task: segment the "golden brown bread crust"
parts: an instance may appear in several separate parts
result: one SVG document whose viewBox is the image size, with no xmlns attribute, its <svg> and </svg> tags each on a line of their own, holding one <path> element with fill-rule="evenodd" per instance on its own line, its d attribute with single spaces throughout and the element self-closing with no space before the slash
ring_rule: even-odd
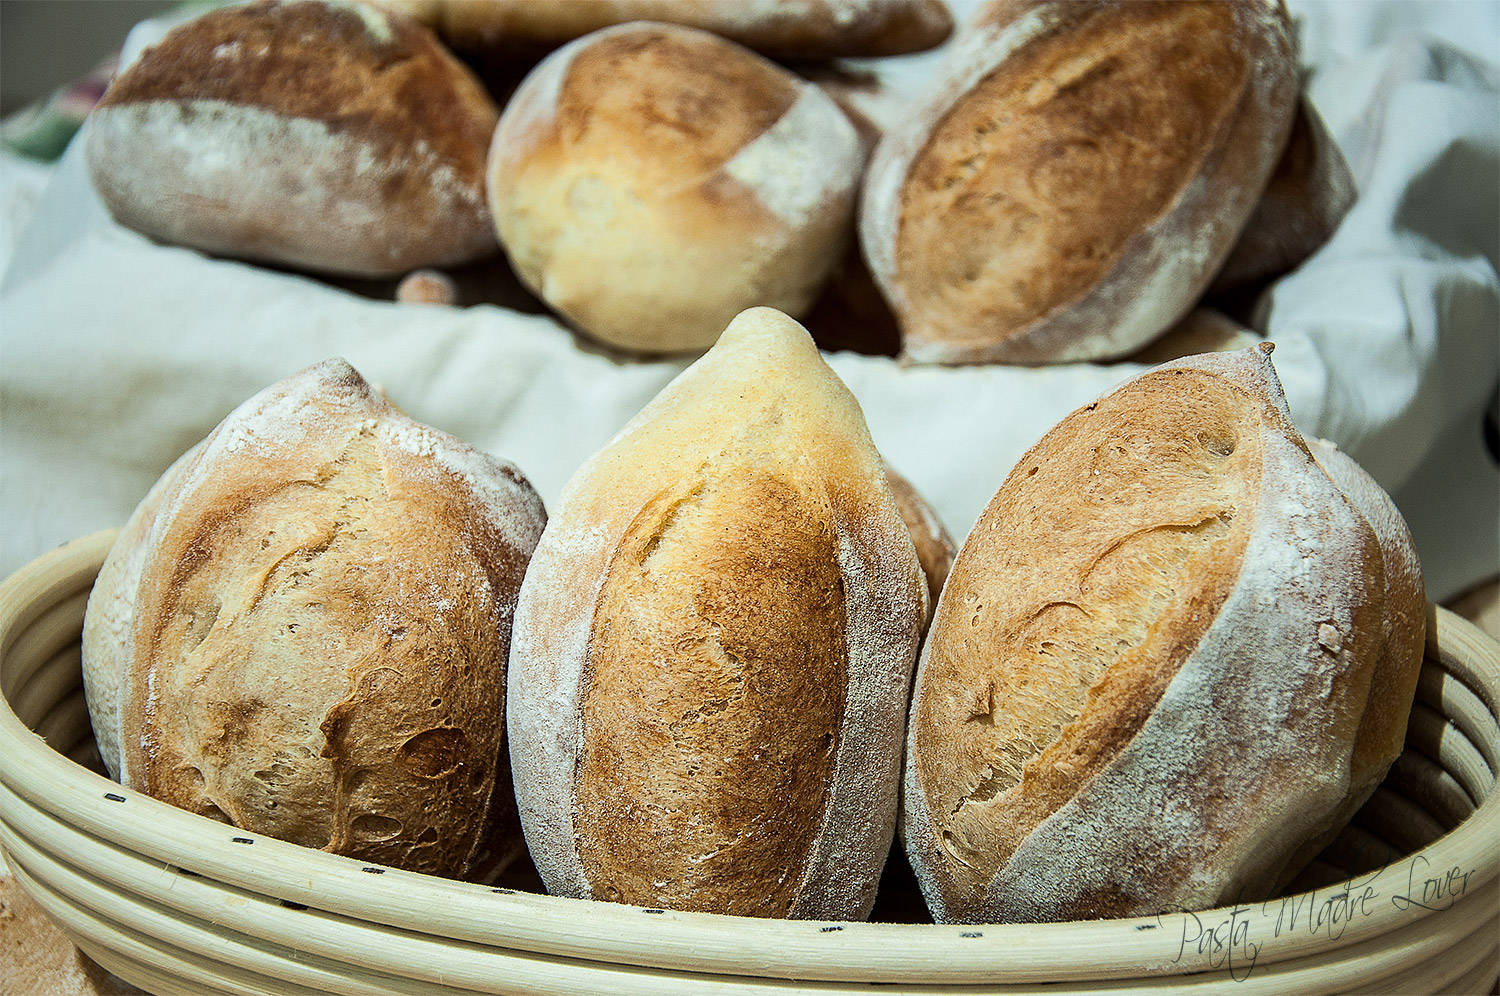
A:
<svg viewBox="0 0 1500 996">
<path fill-rule="evenodd" d="M 1374 532 L 1312 461 L 1285 412 L 1267 361 L 1250 351 L 1190 358 L 1150 371 L 1063 420 L 1019 462 L 969 536 L 950 574 L 919 665 L 909 731 L 904 832 L 909 855 L 937 919 L 988 921 L 1083 919 L 1153 913 L 1265 892 L 1282 878 L 1299 845 L 1337 819 L 1351 785 L 1352 755 L 1375 668 L 1385 580 Z"/>
<path fill-rule="evenodd" d="M 375 0 L 381 5 L 405 12 L 434 28 L 446 42 L 459 51 L 479 53 L 526 53 L 559 45 L 596 30 L 633 21 L 675 23 L 710 31 L 777 59 L 890 56 L 922 51 L 943 43 L 952 32 L 953 19 L 943 0 L 788 0 L 769 3 L 728 3 L 723 0 L 568 0 L 562 4 L 527 0 Z"/>
<path fill-rule="evenodd" d="M 121 697 L 120 728 L 138 732 L 122 742 L 121 781 L 176 806 L 286 840 L 397 867 L 449 876 L 463 875 L 491 802 L 503 729 L 504 679 L 514 601 L 545 516 L 535 493 L 515 469 L 397 413 L 342 361 L 328 361 L 271 387 L 229 415 L 168 488 L 146 546 Z"/>
<path fill-rule="evenodd" d="M 549 891 L 572 896 L 762 916 L 857 918 L 867 916 L 894 827 L 902 726 L 925 594 L 920 566 L 854 399 L 822 361 L 805 330 L 771 309 L 754 309 L 737 318 L 713 349 L 670 385 L 568 482 L 533 559 L 518 606 L 508 709 L 517 795 L 530 852 Z"/>
<path fill-rule="evenodd" d="M 578 773 L 577 831 L 589 845 L 580 849 L 585 874 L 600 899 L 649 905 L 690 906 L 706 891 L 729 896 L 718 912 L 787 916 L 801 881 L 785 871 L 806 866 L 830 788 L 848 678 L 845 610 L 836 531 L 801 483 L 773 473 L 750 472 L 741 479 L 684 481 L 681 489 L 647 504 L 611 561 L 599 604 L 581 705 L 584 745 Z M 775 778 L 744 778 L 746 746 Z M 698 781 L 738 789 L 702 797 L 693 788 Z M 693 756 L 687 767 L 660 764 L 661 757 Z M 742 878 L 767 884 L 763 892 L 736 888 Z M 725 855 L 699 871 L 703 853 Z M 640 809 L 662 815 L 647 822 L 632 814 Z M 694 809 L 677 808 L 690 796 L 701 803 Z"/>
<path fill-rule="evenodd" d="M 846 245 L 860 165 L 859 141 L 852 125 L 821 90 L 743 47 L 703 31 L 668 24 L 628 24 L 589 35 L 550 55 L 522 84 L 501 117 L 490 156 L 490 200 L 501 241 L 523 282 L 570 322 L 597 339 L 633 352 L 701 351 L 744 308 L 765 304 L 794 315 L 805 311 Z"/>
<path fill-rule="evenodd" d="M 398 276 L 418 267 L 462 262 L 496 251 L 484 198 L 484 163 L 499 111 L 477 80 L 426 28 L 404 17 L 356 3 L 265 0 L 211 11 L 169 32 L 115 79 L 95 112 L 88 143 L 91 176 L 110 210 L 120 222 L 159 239 L 227 255 L 327 272 L 366 276 Z"/>
<path fill-rule="evenodd" d="M 1224 3 L 1010 0 L 986 4 L 956 44 L 931 95 L 878 147 L 866 182 L 859 235 L 873 270 L 902 324 L 905 354 L 920 361 L 1040 363 L 1121 356 L 1163 331 L 1195 302 L 1231 247 L 1266 183 L 1289 129 L 1298 86 L 1290 23 L 1282 6 L 1259 0 Z"/>
</svg>

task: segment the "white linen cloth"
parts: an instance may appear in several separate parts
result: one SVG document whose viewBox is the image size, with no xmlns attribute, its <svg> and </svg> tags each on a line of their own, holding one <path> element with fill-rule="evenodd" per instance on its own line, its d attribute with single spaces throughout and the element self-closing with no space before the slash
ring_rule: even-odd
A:
<svg viewBox="0 0 1500 996">
<path fill-rule="evenodd" d="M 43 171 L 10 158 L 0 164 L 0 575 L 70 538 L 123 522 L 157 475 L 240 401 L 293 371 L 336 354 L 346 358 L 412 416 L 517 463 L 550 505 L 572 472 L 688 362 L 620 362 L 580 347 L 572 334 L 550 319 L 486 305 L 458 309 L 379 302 L 308 279 L 155 244 L 112 223 L 91 191 L 76 140 L 56 166 Z M 1292 2 L 1311 67 L 1310 94 L 1359 177 L 1360 198 L 1329 245 L 1262 296 L 1256 323 L 1278 347 L 1273 357 L 1300 429 L 1338 442 L 1391 491 L 1414 531 L 1432 599 L 1444 599 L 1500 571 L 1500 473 L 1481 436 L 1500 378 L 1500 3 Z M 827 357 L 863 405 L 875 442 L 889 462 L 925 494 L 951 532 L 961 540 L 1020 455 L 1061 417 L 1143 368 L 1133 364 L 1073 364 L 1041 369 L 906 367 L 887 359 L 838 352 Z M 128 45 L 159 35 L 161 24 L 146 24 Z M 919 74 L 933 59 L 903 61 L 902 71 Z"/>
</svg>

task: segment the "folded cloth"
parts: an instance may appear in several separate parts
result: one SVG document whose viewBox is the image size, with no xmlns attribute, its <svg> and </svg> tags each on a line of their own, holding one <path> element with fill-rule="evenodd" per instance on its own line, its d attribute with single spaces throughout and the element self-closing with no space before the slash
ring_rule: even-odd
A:
<svg viewBox="0 0 1500 996">
<path fill-rule="evenodd" d="M 342 355 L 410 414 L 517 463 L 550 503 L 574 470 L 688 362 L 626 361 L 593 352 L 553 319 L 493 305 L 456 308 L 395 304 L 307 278 L 158 245 L 112 223 L 92 192 L 75 139 L 38 193 L 26 183 L 0 183 L 0 197 L 32 197 L 36 204 L 14 242 L 0 285 L 0 574 L 69 538 L 123 521 L 157 475 L 241 400 L 295 370 L 334 355 Z M 1360 198 L 1329 245 L 1261 296 L 1254 322 L 1278 346 L 1273 358 L 1299 427 L 1344 447 L 1393 493 L 1413 527 L 1433 598 L 1441 599 L 1495 573 L 1500 562 L 1500 473 L 1482 438 L 1483 418 L 1500 380 L 1497 177 L 1499 84 L 1495 65 L 1437 39 L 1404 35 L 1313 66 L 1309 92 L 1360 179 Z M 904 366 L 890 359 L 839 352 L 827 357 L 863 405 L 875 442 L 889 462 L 923 492 L 953 535 L 963 537 L 1021 454 L 1061 417 L 1143 368 L 1135 363 L 1074 364 L 1043 368 Z"/>
</svg>

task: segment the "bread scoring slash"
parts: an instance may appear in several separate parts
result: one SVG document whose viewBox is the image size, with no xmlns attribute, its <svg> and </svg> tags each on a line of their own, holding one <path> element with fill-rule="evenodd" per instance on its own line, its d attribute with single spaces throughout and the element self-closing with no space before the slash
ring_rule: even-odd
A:
<svg viewBox="0 0 1500 996">
<path fill-rule="evenodd" d="M 894 832 L 905 707 L 925 605 L 926 580 L 856 401 L 823 361 L 805 330 L 779 311 L 757 307 L 736 317 L 712 349 L 669 385 L 573 476 L 556 503 L 521 592 L 511 661 L 508 718 L 518 805 L 531 854 L 549 892 L 575 897 L 751 916 L 856 919 L 867 917 Z"/>
<path fill-rule="evenodd" d="M 121 534 L 89 599 L 84 636 L 84 670 L 91 715 L 106 763 L 123 784 L 184 809 L 294 843 L 406 869 L 452 877 L 464 875 L 489 811 L 502 750 L 505 675 L 516 596 L 546 516 L 536 492 L 516 468 L 401 414 L 343 360 L 330 360 L 294 375 L 246 401 L 166 474 Z"/>
<path fill-rule="evenodd" d="M 1424 596 L 1410 541 L 1388 518 L 1372 527 L 1373 502 L 1346 494 L 1347 478 L 1329 478 L 1293 426 L 1265 347 L 1184 358 L 1152 369 L 1062 420 L 1017 463 L 963 544 L 943 591 L 915 679 L 904 780 L 903 842 L 938 921 L 1049 921 L 1145 915 L 1266 897 L 1285 884 L 1363 801 L 1401 750 L 1421 658 Z"/>
</svg>

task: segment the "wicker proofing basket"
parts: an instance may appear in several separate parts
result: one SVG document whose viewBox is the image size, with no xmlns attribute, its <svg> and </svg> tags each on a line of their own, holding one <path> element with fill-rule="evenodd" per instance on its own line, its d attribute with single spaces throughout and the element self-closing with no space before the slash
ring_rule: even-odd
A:
<svg viewBox="0 0 1500 996">
<path fill-rule="evenodd" d="M 128 791 L 76 762 L 93 748 L 80 679 L 79 637 L 87 592 L 114 536 L 109 531 L 77 540 L 36 561 L 0 585 L 0 838 L 17 880 L 84 951 L 112 972 L 156 994 L 235 992 L 676 994 L 1057 992 L 1233 991 L 1240 994 L 1490 992 L 1500 970 L 1500 796 L 1493 790 L 1500 746 L 1500 645 L 1456 616 L 1437 609 L 1404 755 L 1353 826 L 1323 856 L 1319 870 L 1328 885 L 1265 903 L 1154 918 L 1038 925 L 956 926 L 758 920 L 572 900 L 443 880 L 369 865 L 237 830 Z"/>
</svg>

